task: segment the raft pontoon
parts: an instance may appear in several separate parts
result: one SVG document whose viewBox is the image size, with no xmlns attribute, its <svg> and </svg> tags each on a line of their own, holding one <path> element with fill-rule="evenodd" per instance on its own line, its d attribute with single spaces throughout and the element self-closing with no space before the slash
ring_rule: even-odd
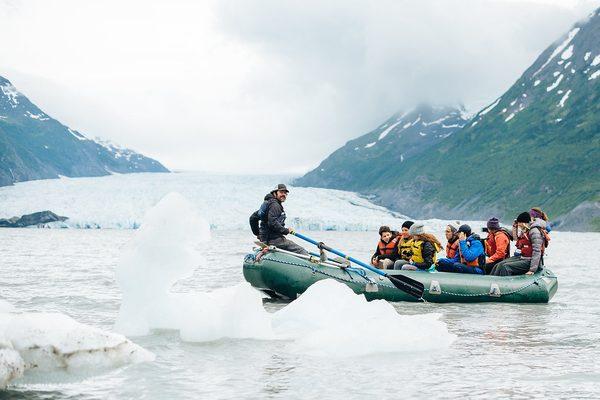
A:
<svg viewBox="0 0 600 400">
<path fill-rule="evenodd" d="M 266 250 L 258 249 L 245 257 L 243 267 L 244 278 L 253 286 L 275 299 L 288 300 L 295 299 L 314 283 L 323 279 L 334 279 L 347 285 L 357 294 L 364 294 L 367 300 L 382 299 L 389 301 L 420 301 L 395 287 L 389 279 L 362 268 L 349 265 L 342 260 L 325 260 L 318 256 L 304 256 L 272 247 Z M 444 303 L 449 302 L 499 302 L 522 303 L 547 303 L 557 291 L 558 284 L 556 276 L 549 269 L 545 268 L 532 275 L 523 275 L 507 277 L 438 272 L 386 270 L 387 274 L 393 276 L 403 275 L 418 281 L 424 285 L 423 299 L 428 302 Z"/>
</svg>

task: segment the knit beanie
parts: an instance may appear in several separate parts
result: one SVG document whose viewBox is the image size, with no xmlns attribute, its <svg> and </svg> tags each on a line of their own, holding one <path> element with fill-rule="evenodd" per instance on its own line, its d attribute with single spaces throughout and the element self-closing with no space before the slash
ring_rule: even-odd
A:
<svg viewBox="0 0 600 400">
<path fill-rule="evenodd" d="M 408 220 L 404 222 L 401 227 L 404 228 L 410 229 L 411 227 L 414 223 L 413 221 Z"/>
<path fill-rule="evenodd" d="M 494 217 L 491 217 L 487 222 L 487 226 L 488 230 L 499 230 L 500 228 L 500 224 L 498 218 Z"/>
<path fill-rule="evenodd" d="M 532 219 L 539 218 L 545 220 L 543 221 L 547 221 L 547 215 L 538 207 L 534 207 L 530 209 L 529 213 Z"/>
<path fill-rule="evenodd" d="M 409 228 L 409 234 L 412 235 L 416 235 L 423 234 L 424 232 L 424 224 L 420 222 L 416 222 L 412 224 L 411 224 Z"/>
<path fill-rule="evenodd" d="M 470 236 L 472 231 L 470 226 L 466 224 L 463 224 L 458 228 L 458 232 L 462 232 L 466 234 L 466 236 Z"/>
<path fill-rule="evenodd" d="M 519 214 L 516 220 L 517 222 L 526 223 L 530 223 L 531 221 L 531 217 L 529 213 L 527 212 L 523 212 Z"/>
</svg>

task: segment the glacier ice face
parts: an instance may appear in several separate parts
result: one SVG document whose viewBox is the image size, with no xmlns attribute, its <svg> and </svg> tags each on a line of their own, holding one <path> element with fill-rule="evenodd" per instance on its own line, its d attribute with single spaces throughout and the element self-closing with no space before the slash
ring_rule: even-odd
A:
<svg viewBox="0 0 600 400">
<path fill-rule="evenodd" d="M 251 213 L 258 209 L 264 197 L 277 183 L 290 181 L 290 177 L 274 176 L 230 176 L 195 173 L 151 174 L 137 174 L 115 175 L 97 178 L 69 178 L 24 182 L 8 187 L 0 187 L 0 218 L 8 218 L 47 209 L 70 218 L 65 224 L 53 225 L 77 228 L 139 228 L 144 213 L 158 202 L 162 197 L 171 192 L 181 193 L 205 216 L 213 229 L 249 229 L 248 218 Z M 299 230 L 376 230 L 382 225 L 400 225 L 404 218 L 353 193 L 338 190 L 291 187 L 291 192 L 285 206 L 288 217 L 287 223 Z"/>
</svg>

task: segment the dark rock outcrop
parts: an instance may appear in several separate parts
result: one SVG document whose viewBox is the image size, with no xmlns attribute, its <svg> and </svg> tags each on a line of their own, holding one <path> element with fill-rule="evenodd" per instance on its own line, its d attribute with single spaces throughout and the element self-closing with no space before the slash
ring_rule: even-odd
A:
<svg viewBox="0 0 600 400">
<path fill-rule="evenodd" d="M 42 211 L 38 212 L 24 215 L 20 217 L 14 217 L 7 219 L 0 219 L 0 227 L 18 228 L 22 227 L 33 226 L 37 226 L 42 225 L 53 222 L 61 222 L 66 220 L 69 218 L 62 216 L 60 216 L 50 211 Z"/>
</svg>

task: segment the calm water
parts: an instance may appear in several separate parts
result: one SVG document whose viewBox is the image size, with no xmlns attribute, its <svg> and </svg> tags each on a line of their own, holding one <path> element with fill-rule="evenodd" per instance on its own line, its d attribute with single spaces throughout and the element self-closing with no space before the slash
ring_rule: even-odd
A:
<svg viewBox="0 0 600 400">
<path fill-rule="evenodd" d="M 598 398 L 600 389 L 600 308 L 598 301 L 597 261 L 600 255 L 600 234 L 554 233 L 547 260 L 548 265 L 559 277 L 559 291 L 548 305 L 461 304 L 395 304 L 400 314 L 439 312 L 450 331 L 459 337 L 448 350 L 425 353 L 380 354 L 357 358 L 319 358 L 290 353 L 284 342 L 249 340 L 228 340 L 199 344 L 181 342 L 176 332 L 165 331 L 133 340 L 158 355 L 155 362 L 131 366 L 90 377 L 48 377 L 17 381 L 0 398 L 65 399 L 137 399 L 324 398 L 345 399 L 370 397 L 379 398 L 454 398 L 458 397 L 479 398 L 501 397 L 528 398 Z M 81 322 L 111 330 L 119 307 L 120 296 L 113 272 L 121 250 L 135 232 L 124 230 L 74 230 L 2 229 L 0 233 L 0 296 L 22 310 L 63 312 Z M 214 232 L 213 241 L 203 248 L 214 270 L 197 272 L 193 277 L 176 285 L 177 291 L 205 291 L 234 284 L 243 280 L 241 265 L 243 257 L 253 243 L 249 232 Z M 376 239 L 376 232 L 319 232 L 314 236 L 366 259 Z M 283 305 L 265 304 L 271 311 Z"/>
</svg>

